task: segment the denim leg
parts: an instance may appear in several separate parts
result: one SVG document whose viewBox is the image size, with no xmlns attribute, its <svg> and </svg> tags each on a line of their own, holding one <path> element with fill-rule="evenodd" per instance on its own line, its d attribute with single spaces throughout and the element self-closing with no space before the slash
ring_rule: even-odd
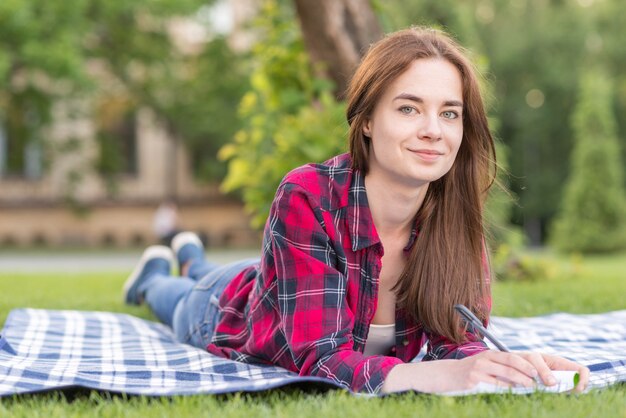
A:
<svg viewBox="0 0 626 418">
<path fill-rule="evenodd" d="M 205 259 L 198 259 L 192 261 L 189 265 L 187 273 L 188 277 L 189 277 L 195 281 L 198 281 L 208 274 L 212 271 L 222 267 L 218 264 L 210 262 Z"/>
<path fill-rule="evenodd" d="M 175 308 L 184 296 L 189 293 L 196 284 L 194 280 L 184 277 L 174 277 L 161 274 L 155 274 L 143 283 L 139 289 L 144 296 L 145 301 L 158 319 L 165 324 L 172 327 Z"/>
<path fill-rule="evenodd" d="M 258 259 L 241 261 L 218 267 L 213 269 L 195 284 L 192 290 L 187 293 L 180 301 L 174 312 L 173 329 L 176 336 L 179 341 L 204 349 L 210 343 L 216 325 L 219 319 L 219 299 L 224 290 L 233 278 L 245 268 L 254 264 L 258 264 Z"/>
</svg>

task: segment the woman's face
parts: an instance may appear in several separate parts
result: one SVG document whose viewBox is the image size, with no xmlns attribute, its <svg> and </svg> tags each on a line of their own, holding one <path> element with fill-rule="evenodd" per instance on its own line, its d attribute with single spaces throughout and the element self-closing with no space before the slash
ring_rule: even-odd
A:
<svg viewBox="0 0 626 418">
<path fill-rule="evenodd" d="M 449 171 L 457 155 L 463 135 L 462 113 L 463 109 L 462 82 L 460 74 L 456 67 L 444 59 L 416 59 L 403 74 L 391 83 L 376 105 L 372 114 L 363 128 L 363 133 L 371 139 L 369 148 L 368 165 L 368 175 L 381 176 L 389 181 L 406 185 L 410 187 L 417 187 L 439 179 Z"/>
</svg>

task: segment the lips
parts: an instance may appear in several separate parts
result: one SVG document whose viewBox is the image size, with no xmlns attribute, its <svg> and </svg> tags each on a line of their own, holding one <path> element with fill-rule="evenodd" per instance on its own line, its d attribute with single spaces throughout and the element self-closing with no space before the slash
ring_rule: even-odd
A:
<svg viewBox="0 0 626 418">
<path fill-rule="evenodd" d="M 411 150 L 412 152 L 420 154 L 431 155 L 435 155 L 440 156 L 438 155 L 443 155 L 443 152 L 441 152 L 434 150 L 423 149 L 419 149 L 417 150 Z"/>
<path fill-rule="evenodd" d="M 444 153 L 436 150 L 426 149 L 411 149 L 409 150 L 423 161 L 428 162 L 436 161 L 439 158 L 444 155 Z"/>
</svg>

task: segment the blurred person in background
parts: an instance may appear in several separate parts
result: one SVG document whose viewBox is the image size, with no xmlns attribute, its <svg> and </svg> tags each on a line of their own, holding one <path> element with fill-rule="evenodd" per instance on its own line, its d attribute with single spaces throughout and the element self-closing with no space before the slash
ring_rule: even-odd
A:
<svg viewBox="0 0 626 418">
<path fill-rule="evenodd" d="M 173 200 L 166 200 L 159 205 L 154 215 L 153 222 L 153 230 L 158 240 L 161 245 L 169 246 L 173 237 L 180 231 L 179 229 L 178 208 L 176 204 Z"/>
</svg>

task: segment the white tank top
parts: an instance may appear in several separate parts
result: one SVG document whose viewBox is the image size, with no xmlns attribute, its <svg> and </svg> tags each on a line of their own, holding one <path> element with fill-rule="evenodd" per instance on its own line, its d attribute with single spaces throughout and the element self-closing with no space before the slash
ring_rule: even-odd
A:
<svg viewBox="0 0 626 418">
<path fill-rule="evenodd" d="M 380 355 L 386 355 L 395 344 L 395 324 L 377 325 L 371 323 L 363 354 L 367 356 Z"/>
</svg>

